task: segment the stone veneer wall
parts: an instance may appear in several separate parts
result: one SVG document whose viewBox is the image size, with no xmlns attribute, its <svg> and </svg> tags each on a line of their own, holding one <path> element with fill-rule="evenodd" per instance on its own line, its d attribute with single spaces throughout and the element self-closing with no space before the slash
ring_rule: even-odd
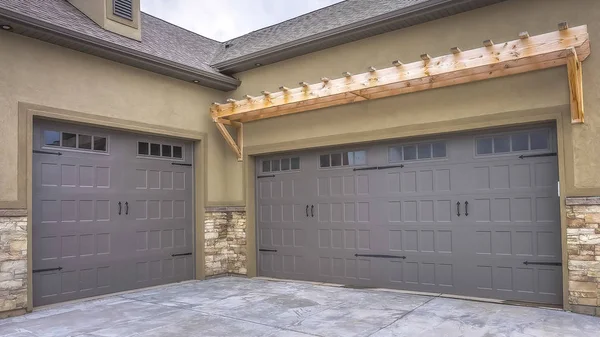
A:
<svg viewBox="0 0 600 337">
<path fill-rule="evenodd" d="M 205 273 L 207 277 L 211 276 L 232 274 L 241 275 L 247 275 L 246 226 L 246 213 L 244 207 L 207 207 L 205 214 L 205 245 L 204 249 L 205 257 Z"/>
<path fill-rule="evenodd" d="M 27 304 L 27 221 L 26 211 L 16 210 L 0 210 L 0 317 L 9 316 L 15 314 L 20 314 L 25 311 Z"/>
<path fill-rule="evenodd" d="M 572 311 L 585 314 L 600 316 L 600 197 L 589 197 L 585 198 L 566 198 L 567 229 L 567 243 L 569 292 L 568 296 Z"/>
</svg>

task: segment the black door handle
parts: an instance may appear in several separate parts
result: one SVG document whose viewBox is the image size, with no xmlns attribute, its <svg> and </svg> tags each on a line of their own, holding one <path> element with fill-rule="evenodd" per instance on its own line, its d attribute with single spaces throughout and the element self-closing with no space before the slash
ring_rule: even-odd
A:
<svg viewBox="0 0 600 337">
<path fill-rule="evenodd" d="M 456 206 L 457 206 L 456 208 L 457 212 L 457 216 L 461 217 L 459 216 L 461 215 L 460 212 L 460 202 L 457 202 Z"/>
<path fill-rule="evenodd" d="M 311 205 L 311 216 L 314 217 L 314 205 Z"/>
<path fill-rule="evenodd" d="M 121 215 L 122 204 L 119 200 L 118 205 L 118 215 Z"/>
<path fill-rule="evenodd" d="M 468 201 L 465 201 L 465 216 L 468 216 L 469 215 L 468 210 L 468 203 L 469 205 Z"/>
<path fill-rule="evenodd" d="M 306 217 L 309 217 L 309 205 L 306 205 Z"/>
<path fill-rule="evenodd" d="M 125 202 L 125 214 L 128 215 L 129 208 L 128 203 L 129 202 Z"/>
</svg>

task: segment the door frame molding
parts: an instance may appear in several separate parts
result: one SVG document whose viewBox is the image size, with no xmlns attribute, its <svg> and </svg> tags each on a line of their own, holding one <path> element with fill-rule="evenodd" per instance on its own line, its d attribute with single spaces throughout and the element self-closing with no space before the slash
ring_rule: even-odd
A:
<svg viewBox="0 0 600 337">
<path fill-rule="evenodd" d="M 33 127 L 34 119 L 44 119 L 75 124 L 80 124 L 112 130 L 141 133 L 177 138 L 193 142 L 194 188 L 194 247 L 195 259 L 194 263 L 195 271 L 194 278 L 200 280 L 205 278 L 204 265 L 204 225 L 205 209 L 208 191 L 206 187 L 207 175 L 207 162 L 208 156 L 207 133 L 187 130 L 110 117 L 96 115 L 23 102 L 18 102 L 18 138 L 17 181 L 19 188 L 18 200 L 13 203 L 12 208 L 27 208 L 27 312 L 32 312 L 33 305 L 32 251 L 33 247 L 32 238 L 32 190 L 33 169 L 32 165 L 33 137 Z"/>
<path fill-rule="evenodd" d="M 563 293 L 563 308 L 568 311 L 570 307 L 568 300 L 568 280 L 566 230 L 567 225 L 565 199 L 567 195 L 572 196 L 590 193 L 590 189 L 578 189 L 574 183 L 573 146 L 571 136 L 570 105 L 564 105 L 527 110 L 501 112 L 495 114 L 464 118 L 440 122 L 434 122 L 416 125 L 405 125 L 391 128 L 310 138 L 300 141 L 293 141 L 251 146 L 245 148 L 243 160 L 247 217 L 247 263 L 248 277 L 258 277 L 258 256 L 256 210 L 256 157 L 292 151 L 316 149 L 321 148 L 416 137 L 430 136 L 448 133 L 465 132 L 510 127 L 547 122 L 554 122 L 556 126 L 559 180 L 564 183 L 560 183 L 560 215 Z M 600 193 L 600 189 L 593 189 L 596 193 Z"/>
</svg>

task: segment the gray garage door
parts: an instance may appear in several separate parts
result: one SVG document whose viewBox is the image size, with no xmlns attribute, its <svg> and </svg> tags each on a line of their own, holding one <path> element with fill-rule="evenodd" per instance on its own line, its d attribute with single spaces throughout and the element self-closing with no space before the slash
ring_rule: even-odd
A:
<svg viewBox="0 0 600 337">
<path fill-rule="evenodd" d="M 187 142 L 37 120 L 34 124 L 33 155 L 33 298 L 36 306 L 144 287 L 185 280 L 193 278 L 193 240 L 192 145 Z"/>
<path fill-rule="evenodd" d="M 429 139 L 308 152 L 263 158 L 257 161 L 259 273 L 264 276 L 330 282 L 361 286 L 370 286 L 544 303 L 560 304 L 562 300 L 562 282 L 557 158 L 555 152 L 555 131 L 551 125 L 532 128 L 458 135 Z"/>
</svg>

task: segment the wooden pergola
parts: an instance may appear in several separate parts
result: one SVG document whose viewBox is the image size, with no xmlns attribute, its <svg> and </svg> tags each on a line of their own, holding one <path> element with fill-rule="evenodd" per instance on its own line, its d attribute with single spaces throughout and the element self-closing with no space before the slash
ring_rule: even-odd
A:
<svg viewBox="0 0 600 337">
<path fill-rule="evenodd" d="M 478 81 L 567 65 L 571 102 L 571 117 L 573 123 L 583 123 L 584 119 L 582 73 L 581 62 L 589 56 L 590 52 L 589 36 L 586 25 L 570 28 L 567 23 L 560 23 L 557 31 L 531 37 L 526 31 L 519 34 L 519 39 L 498 44 L 486 39 L 482 48 L 462 51 L 457 47 L 450 48 L 451 54 L 435 57 L 423 53 L 420 61 L 405 64 L 398 60 L 392 62 L 392 67 L 381 69 L 369 68 L 367 72 L 355 75 L 345 72 L 340 78 L 334 79 L 322 78 L 319 83 L 311 84 L 300 82 L 297 88 L 280 87 L 280 91 L 271 93 L 264 90 L 259 97 L 246 95 L 242 100 L 228 99 L 226 104 L 213 103 L 210 110 L 213 121 L 239 159 L 243 158 L 243 123 L 340 105 Z M 225 125 L 233 126 L 237 132 L 237 141 L 232 137 Z"/>
</svg>

